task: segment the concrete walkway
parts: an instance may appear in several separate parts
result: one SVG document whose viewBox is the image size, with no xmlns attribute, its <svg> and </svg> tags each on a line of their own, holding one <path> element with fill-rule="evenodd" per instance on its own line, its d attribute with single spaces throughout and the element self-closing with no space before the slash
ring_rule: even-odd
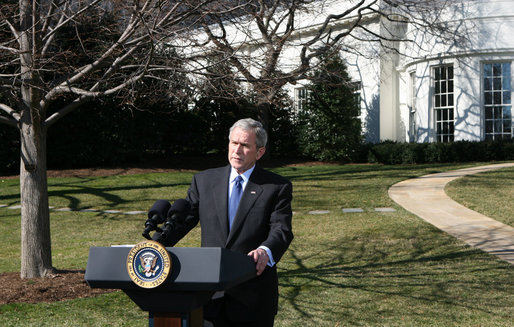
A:
<svg viewBox="0 0 514 327">
<path fill-rule="evenodd" d="M 429 175 L 403 181 L 392 186 L 389 190 L 389 196 L 402 207 L 437 227 L 472 246 L 495 255 L 514 265 L 514 228 L 499 222 L 462 206 L 448 197 L 444 191 L 445 185 L 449 182 L 463 176 L 501 168 L 514 167 L 514 163 L 505 163 L 464 169 Z"/>
</svg>

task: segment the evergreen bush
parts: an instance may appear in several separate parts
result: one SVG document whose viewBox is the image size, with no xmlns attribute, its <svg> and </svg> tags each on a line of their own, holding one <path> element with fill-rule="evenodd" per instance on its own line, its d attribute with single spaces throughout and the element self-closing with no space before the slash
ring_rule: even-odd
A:
<svg viewBox="0 0 514 327">
<path fill-rule="evenodd" d="M 357 155 L 358 149 L 362 142 L 361 127 L 359 116 L 359 106 L 352 88 L 352 84 L 343 61 L 338 57 L 331 57 L 322 60 L 320 66 L 310 78 L 311 82 L 307 88 L 307 98 L 303 108 L 299 113 L 298 124 L 298 143 L 302 154 L 323 161 L 329 160 L 352 161 Z"/>
</svg>

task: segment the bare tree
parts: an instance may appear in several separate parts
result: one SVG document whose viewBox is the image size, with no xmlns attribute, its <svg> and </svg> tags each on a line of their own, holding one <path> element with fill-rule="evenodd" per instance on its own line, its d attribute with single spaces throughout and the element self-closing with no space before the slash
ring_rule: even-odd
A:
<svg viewBox="0 0 514 327">
<path fill-rule="evenodd" d="M 193 20 L 189 19 L 196 10 L 209 1 L 192 1 L 140 0 L 77 0 L 73 1 L 51 0 L 8 0 L 2 2 L 0 16 L 0 122 L 19 129 L 21 142 L 20 179 L 21 207 L 21 278 L 50 275 L 55 270 L 52 266 L 46 167 L 46 138 L 48 127 L 92 98 L 108 95 L 119 94 L 134 87 L 138 81 L 151 75 L 152 71 L 161 71 L 170 67 L 153 67 L 152 62 L 156 47 L 164 36 L 169 39 L 181 34 Z"/>
<path fill-rule="evenodd" d="M 322 0 L 188 0 L 184 1 L 160 0 L 3 0 L 0 10 L 0 122 L 19 129 L 21 142 L 20 174 L 22 235 L 21 277 L 43 276 L 52 272 L 46 168 L 46 142 L 47 128 L 92 98 L 108 95 L 127 96 L 144 77 L 165 78 L 171 74 L 169 64 L 155 66 L 154 55 L 165 49 L 163 45 L 171 46 L 179 54 L 187 54 L 192 68 L 181 73 L 191 72 L 251 86 L 261 121 L 267 126 L 269 110 L 279 91 L 287 83 L 294 84 L 307 77 L 307 73 L 318 64 L 319 57 L 340 47 L 346 51 L 360 51 L 355 42 L 376 42 L 393 52 L 398 51 L 397 41 L 410 41 L 404 27 L 407 22 L 438 37 L 456 39 L 451 29 L 437 21 L 447 1 L 440 0 L 350 0 L 344 1 Z M 208 69 L 217 60 L 229 64 L 234 70 Z M 296 62 L 284 62 L 288 50 L 295 49 Z M 381 21 L 381 31 L 371 28 L 369 21 Z M 84 26 L 96 26 L 93 30 Z"/>
<path fill-rule="evenodd" d="M 454 42 L 458 37 L 454 30 L 439 18 L 447 5 L 447 1 L 437 0 L 349 0 L 345 1 L 317 0 L 241 0 L 237 1 L 217 1 L 210 4 L 208 11 L 201 21 L 203 30 L 191 41 L 192 49 L 191 54 L 198 72 L 208 78 L 220 79 L 208 67 L 213 62 L 202 57 L 209 55 L 229 63 L 233 68 L 234 79 L 250 86 L 255 95 L 258 117 L 267 127 L 269 111 L 278 91 L 288 83 L 295 84 L 299 81 L 307 78 L 307 73 L 319 64 L 319 58 L 340 51 L 344 51 L 366 55 L 362 51 L 362 43 L 374 43 L 386 53 L 397 53 L 401 51 L 398 45 L 399 41 L 413 43 L 411 47 L 422 46 L 407 34 L 407 24 L 413 29 L 419 29 L 442 40 Z M 296 61 L 289 61 L 290 57 L 295 57 Z"/>
</svg>

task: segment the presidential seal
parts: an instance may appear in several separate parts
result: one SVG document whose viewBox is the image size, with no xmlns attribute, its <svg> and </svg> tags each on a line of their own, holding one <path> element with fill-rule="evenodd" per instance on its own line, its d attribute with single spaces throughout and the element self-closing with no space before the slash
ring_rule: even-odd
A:
<svg viewBox="0 0 514 327">
<path fill-rule="evenodd" d="M 127 259 L 127 269 L 129 276 L 134 283 L 143 288 L 154 288 L 165 282 L 171 270 L 171 258 L 166 248 L 159 243 L 154 241 L 149 240 L 147 241 L 143 241 L 135 245 L 129 252 Z"/>
</svg>

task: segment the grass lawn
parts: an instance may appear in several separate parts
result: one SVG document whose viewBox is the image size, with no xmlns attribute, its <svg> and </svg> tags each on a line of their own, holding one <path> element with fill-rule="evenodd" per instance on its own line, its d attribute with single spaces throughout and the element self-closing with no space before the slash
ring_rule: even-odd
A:
<svg viewBox="0 0 514 327">
<path fill-rule="evenodd" d="M 275 326 L 511 326 L 514 319 L 514 271 L 513 266 L 454 239 L 396 205 L 387 195 L 387 189 L 396 182 L 412 177 L 466 167 L 462 165 L 410 165 L 394 166 L 372 165 L 328 165 L 277 168 L 273 170 L 291 179 L 294 185 L 293 220 L 295 239 L 279 265 L 280 307 Z M 157 173 L 126 176 L 49 179 L 50 205 L 56 208 L 119 210 L 124 211 L 147 210 L 157 198 L 174 200 L 185 196 L 193 173 Z M 85 269 L 89 247 L 140 242 L 146 216 L 87 212 L 58 212 L 53 210 L 51 216 L 53 263 L 58 269 Z M 97 297 L 46 304 L 21 304 L 0 306 L 0 326 L 148 326 L 147 313 L 140 310 L 121 291 Z M 19 271 L 20 243 L 19 210 L 0 208 L 0 272 Z M 470 196 L 459 200 L 479 211 L 484 207 L 495 207 L 506 204 L 508 217 L 513 217 L 512 198 L 512 184 L 514 169 L 482 174 L 475 180 L 488 179 L 477 188 L 488 186 L 496 190 L 507 188 L 507 198 Z M 11 205 L 19 204 L 18 180 L 0 180 L 0 204 Z M 178 246 L 199 246 L 199 228 L 195 228 Z M 463 195 L 474 192 L 452 181 L 448 193 Z M 363 208 L 363 213 L 343 213 L 342 208 Z M 393 207 L 396 212 L 376 212 L 374 208 Z M 330 210 L 328 214 L 309 214 L 313 210 Z"/>
<path fill-rule="evenodd" d="M 448 184 L 445 191 L 451 198 L 469 208 L 499 221 L 510 226 L 514 227 L 514 207 L 513 203 L 514 197 L 514 168 L 505 168 L 484 173 L 465 176 L 455 180 Z"/>
</svg>

